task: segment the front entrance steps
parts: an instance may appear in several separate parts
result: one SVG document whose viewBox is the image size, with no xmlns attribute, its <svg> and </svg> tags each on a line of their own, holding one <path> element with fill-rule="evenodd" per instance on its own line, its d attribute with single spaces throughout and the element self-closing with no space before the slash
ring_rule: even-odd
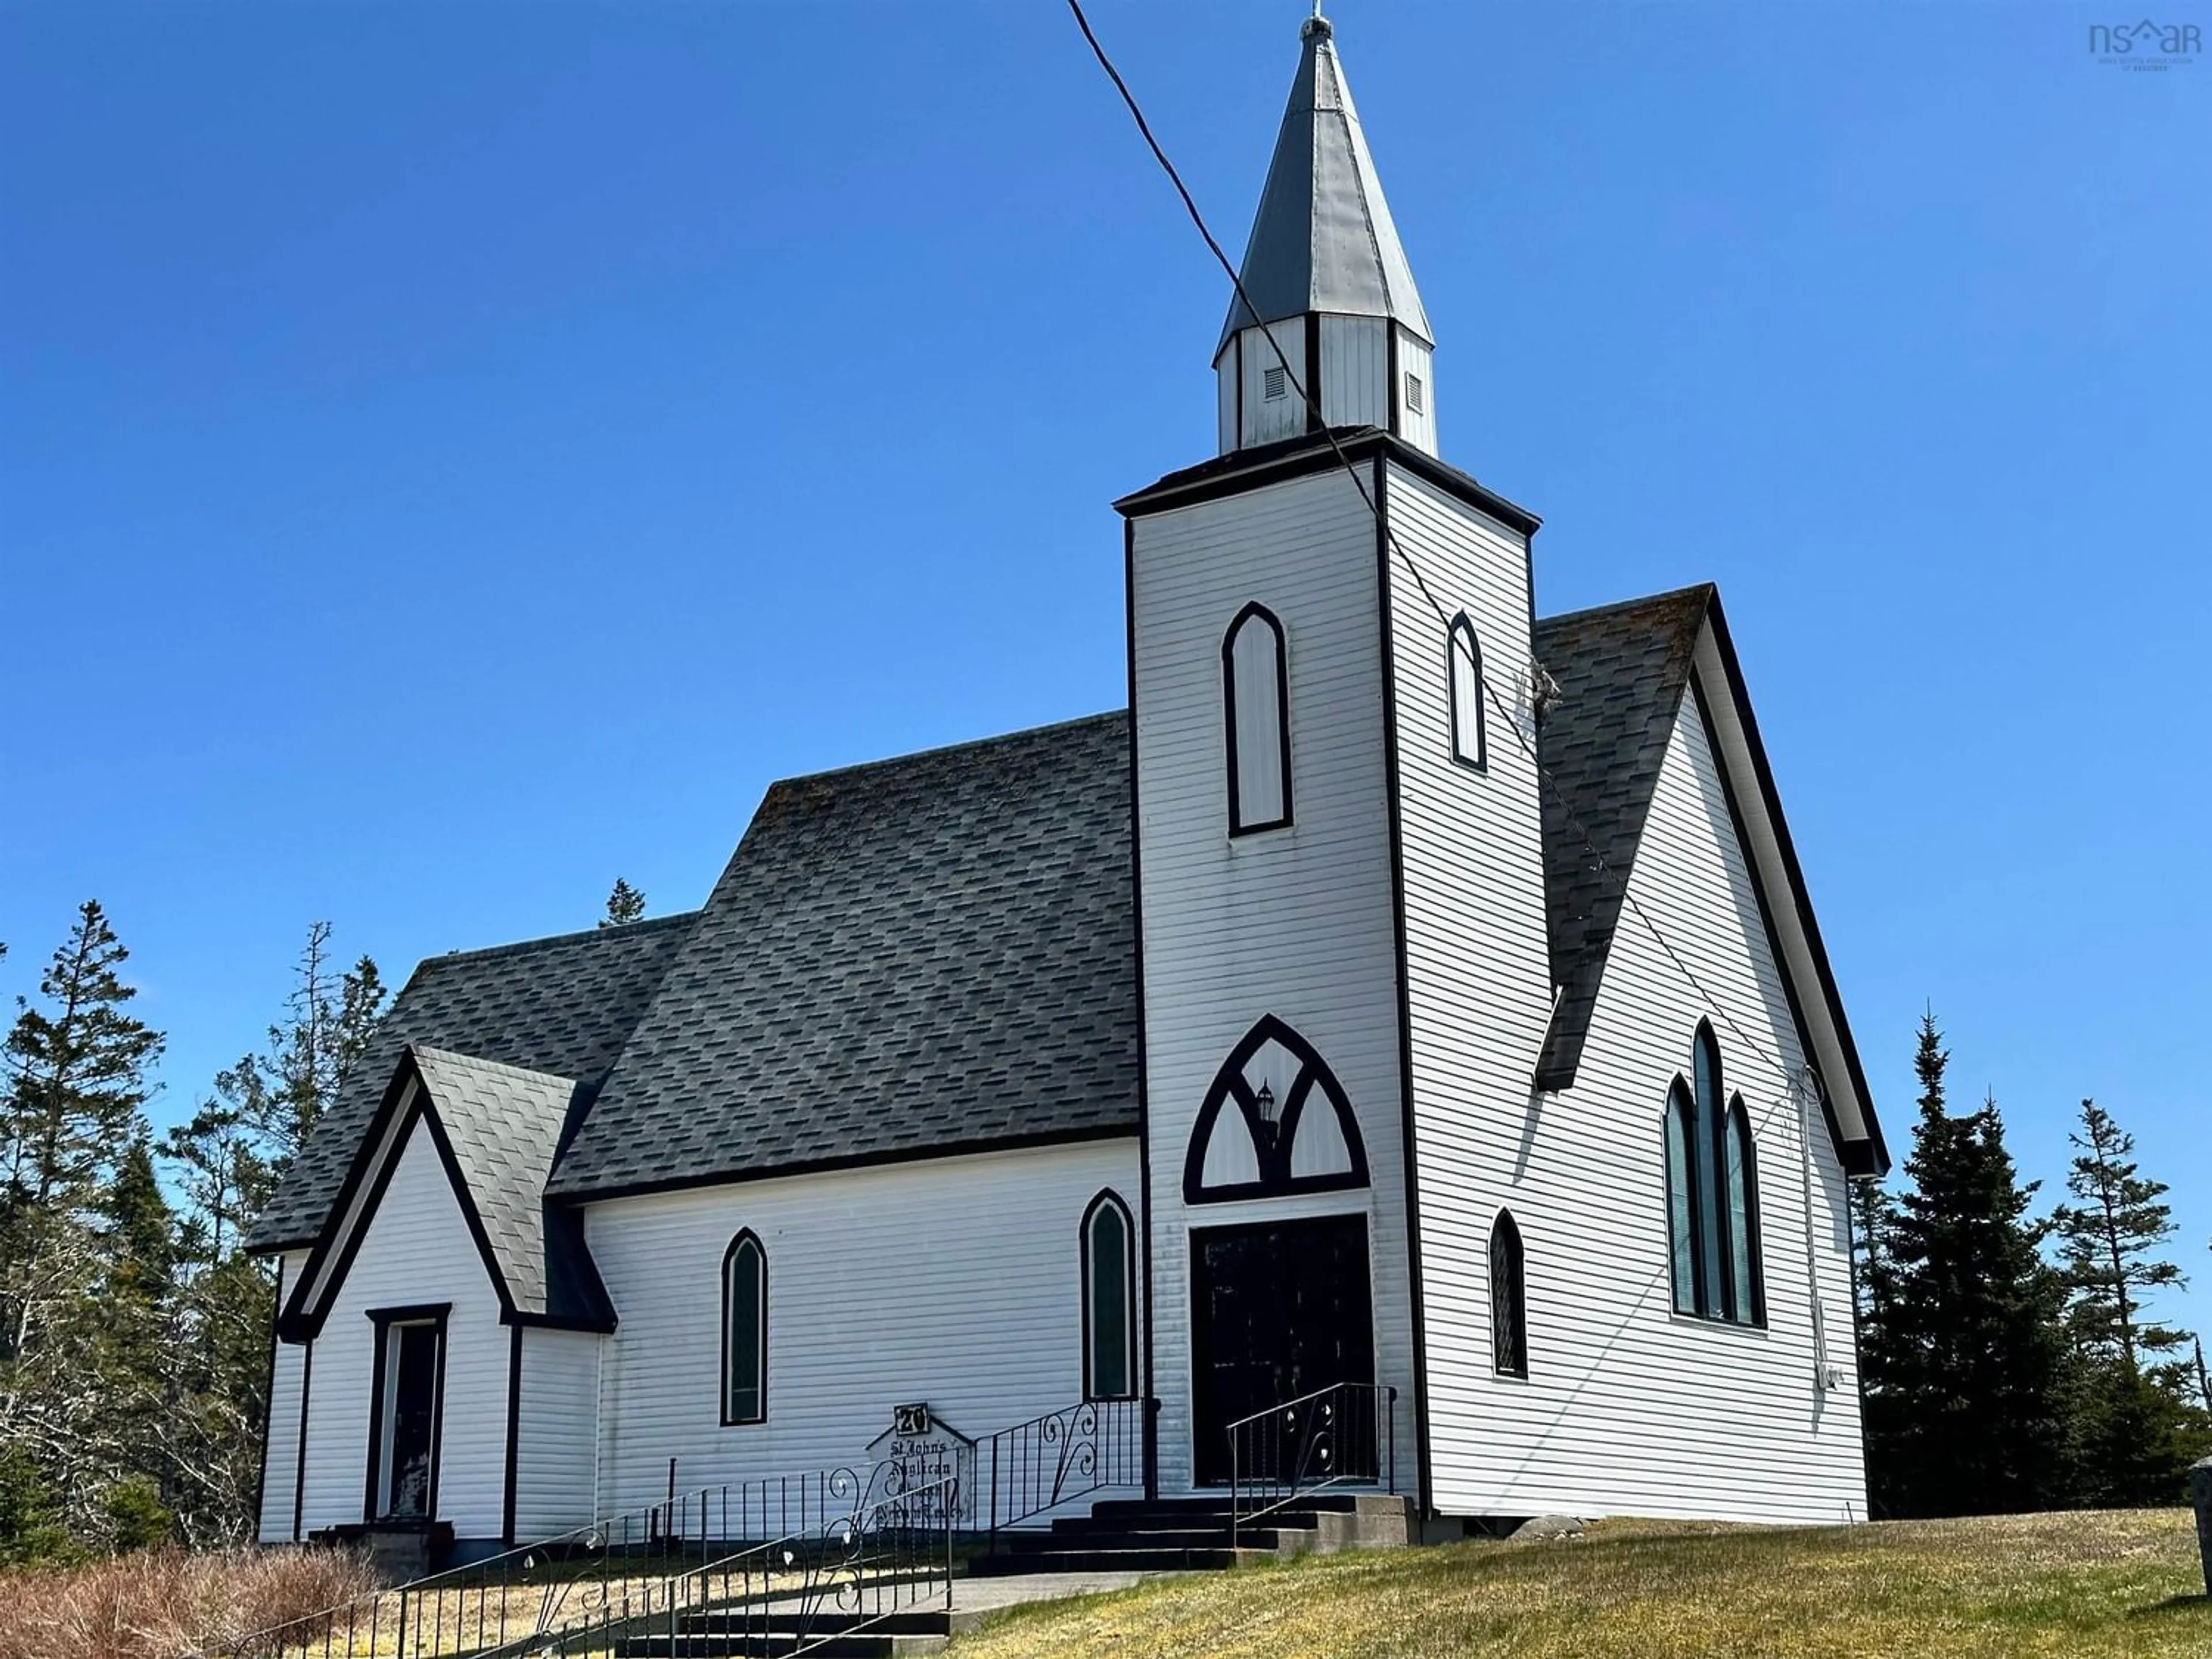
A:
<svg viewBox="0 0 2212 1659">
<path fill-rule="evenodd" d="M 805 1653 L 830 1659 L 897 1659 L 938 1651 L 952 1634 L 973 1627 L 1002 1608 L 1030 1601 L 1049 1601 L 1124 1589 L 1143 1581 L 1142 1573 L 1054 1574 L 976 1579 L 957 1576 L 951 1583 L 951 1607 L 916 1608 L 868 1620 L 818 1613 L 802 1627 L 796 1614 L 744 1620 L 709 1611 L 687 1617 L 678 1634 L 636 1635 L 615 1644 L 617 1659 L 762 1659 L 796 1653 L 804 1639 Z"/>
<path fill-rule="evenodd" d="M 934 1652 L 954 1633 L 1006 1606 L 1125 1589 L 1156 1573 L 1223 1569 L 1344 1549 L 1402 1547 L 1414 1540 L 1412 1505 L 1407 1498 L 1337 1489 L 1304 1494 L 1285 1508 L 1241 1526 L 1233 1548 L 1226 1497 L 1103 1500 L 1094 1504 L 1091 1515 L 1057 1519 L 1049 1529 L 1000 1533 L 995 1551 L 973 1558 L 951 1582 L 951 1607 L 908 1610 L 871 1620 L 817 1613 L 802 1626 L 798 1614 L 744 1617 L 708 1611 L 687 1615 L 676 1632 L 631 1636 L 615 1644 L 617 1659 L 768 1659 L 803 1651 L 828 1659 L 890 1659 Z"/>
<path fill-rule="evenodd" d="M 1057 1519 L 1048 1531 L 1002 1534 L 996 1552 L 969 1562 L 969 1575 L 980 1577 L 1038 1572 L 1102 1572 L 1212 1570 L 1352 1548 L 1401 1547 L 1413 1541 L 1412 1508 L 1407 1498 L 1339 1490 L 1314 1492 L 1239 1528 L 1232 1542 L 1230 1504 L 1225 1498 L 1205 1496 L 1160 1500 L 1107 1500 L 1096 1504 L 1089 1516 Z"/>
</svg>

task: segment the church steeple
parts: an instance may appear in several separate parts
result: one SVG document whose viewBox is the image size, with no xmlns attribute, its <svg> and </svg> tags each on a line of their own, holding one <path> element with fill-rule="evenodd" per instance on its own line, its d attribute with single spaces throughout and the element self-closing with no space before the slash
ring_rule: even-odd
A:
<svg viewBox="0 0 2212 1659">
<path fill-rule="evenodd" d="M 1220 392 L 1220 441 L 1224 453 L 1297 434 L 1321 425 L 1384 425 L 1424 450 L 1434 451 L 1433 391 L 1428 381 L 1433 336 L 1337 57 L 1332 25 L 1316 13 L 1302 27 L 1303 52 L 1240 272 L 1246 298 L 1233 295 L 1215 358 Z M 1289 376 L 1260 328 L 1267 325 L 1292 372 Z M 1301 404 L 1288 389 L 1291 377 L 1306 386 L 1310 404 Z"/>
</svg>

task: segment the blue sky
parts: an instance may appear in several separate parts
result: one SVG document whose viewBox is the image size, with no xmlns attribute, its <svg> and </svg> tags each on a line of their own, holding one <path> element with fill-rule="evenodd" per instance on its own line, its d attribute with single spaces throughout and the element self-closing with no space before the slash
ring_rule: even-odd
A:
<svg viewBox="0 0 2212 1659">
<path fill-rule="evenodd" d="M 83 896 L 109 906 L 169 1053 L 157 1115 L 175 1118 L 272 1018 L 311 918 L 400 979 L 422 956 L 588 925 L 618 872 L 665 913 L 700 901 L 772 778 L 1117 706 L 1124 692 L 1118 494 L 1209 453 L 1222 282 L 1056 4 L 52 3 L 0 6 L 0 991 L 25 991 Z M 2211 591 L 2212 329 L 2202 158 L 2212 153 L 2212 58 L 2153 75 L 2097 64 L 2085 9 L 2057 5 L 1472 6 L 1347 0 L 1333 9 L 1350 79 L 1440 339 L 1436 390 L 1446 456 L 1540 513 L 1539 605 L 1551 612 L 1710 578 L 1721 583 L 1842 988 L 1895 1145 L 1909 1141 L 1913 1023 L 1931 1001 L 1950 1034 L 1958 1097 L 1995 1089 L 2029 1171 L 2055 1178 L 2079 1097 L 2111 1107 L 2176 1194 L 2195 1291 L 2167 1310 L 2212 1327 L 2212 1020 L 2203 849 L 2212 798 L 2200 640 Z M 1095 19 L 1226 243 L 1239 248 L 1295 62 L 1299 5 L 1099 4 Z"/>
</svg>

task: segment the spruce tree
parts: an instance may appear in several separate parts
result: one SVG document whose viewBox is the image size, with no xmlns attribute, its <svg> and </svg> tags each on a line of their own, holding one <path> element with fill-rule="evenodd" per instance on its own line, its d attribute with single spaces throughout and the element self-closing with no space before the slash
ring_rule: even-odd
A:
<svg viewBox="0 0 2212 1659">
<path fill-rule="evenodd" d="M 646 896 L 618 876 L 607 899 L 604 914 L 597 925 L 601 928 L 627 925 L 643 919 L 646 907 Z"/>
<path fill-rule="evenodd" d="M 2059 1328 L 2063 1284 L 2039 1254 L 2045 1229 L 2028 1217 L 2034 1186 L 2019 1182 L 1993 1097 L 1973 1113 L 1948 1113 L 1944 1078 L 1949 1058 L 1932 1013 L 1923 1019 L 1915 1066 L 1923 1086 L 1908 1176 L 1888 1237 L 1891 1286 L 1865 1404 L 1870 1485 L 1881 1513 L 1929 1516 L 2007 1512 L 2049 1507 L 2063 1497 L 2064 1347 Z"/>
<path fill-rule="evenodd" d="M 106 1490 L 133 1471 L 132 1433 L 143 1422 L 110 1402 L 143 1391 L 161 1357 L 151 1347 L 129 1353 L 118 1346 L 112 1300 L 120 1264 L 140 1250 L 161 1262 L 160 1223 L 137 1206 L 156 1185 L 145 1157 L 143 1108 L 152 1090 L 148 1073 L 163 1041 L 128 1011 L 135 992 L 120 976 L 127 955 L 98 902 L 86 902 L 40 980 L 39 1001 L 18 999 L 19 1014 L 0 1049 L 7 1089 L 0 1107 L 0 1421 L 24 1460 L 9 1478 L 16 1491 L 45 1493 L 24 1514 L 48 1504 L 79 1538 L 103 1538 Z"/>
<path fill-rule="evenodd" d="M 2140 1176 L 2134 1141 L 2094 1099 L 2081 1101 L 2081 1128 L 2069 1138 L 2077 1150 L 2066 1183 L 2076 1204 L 2058 1206 L 2051 1218 L 2069 1291 L 2068 1329 L 2078 1351 L 2097 1358 L 2120 1362 L 2130 1373 L 2141 1373 L 2150 1361 L 2176 1351 L 2191 1340 L 2186 1333 L 2146 1318 L 2144 1303 L 2158 1290 L 2180 1289 L 2186 1283 L 2179 1264 L 2156 1257 L 2156 1250 L 2175 1232 L 2170 1206 L 2162 1201 L 2169 1187 Z"/>
</svg>

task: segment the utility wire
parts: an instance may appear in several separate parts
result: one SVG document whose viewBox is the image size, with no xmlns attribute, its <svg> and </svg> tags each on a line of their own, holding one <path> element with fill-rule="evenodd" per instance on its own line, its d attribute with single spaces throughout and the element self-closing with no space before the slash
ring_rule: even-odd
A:
<svg viewBox="0 0 2212 1659">
<path fill-rule="evenodd" d="M 1238 271 L 1213 234 L 1180 173 L 1154 134 L 1139 104 L 1097 38 L 1079 0 L 1066 0 L 1072 15 L 1098 64 L 1110 80 L 1150 151 L 1180 198 L 1185 211 L 1218 264 L 1229 277 L 1245 313 L 1254 319 L 1296 396 L 1312 413 L 1312 418 L 1389 544 L 1441 623 L 1449 628 L 1450 617 L 1410 555 L 1402 547 L 1358 469 L 1322 417 L 1281 347 L 1270 324 L 1261 319 Z M 1548 787 L 1566 823 L 1603 876 L 1619 884 L 1623 903 L 1635 915 L 1707 1007 L 1790 1087 L 1799 1080 L 1779 1059 L 1749 1036 L 1702 981 L 1628 889 L 1626 874 L 1614 870 L 1597 847 L 1594 837 L 1575 812 L 1564 787 L 1547 768 L 1486 675 L 1481 676 L 1486 694 L 1526 757 Z"/>
</svg>

